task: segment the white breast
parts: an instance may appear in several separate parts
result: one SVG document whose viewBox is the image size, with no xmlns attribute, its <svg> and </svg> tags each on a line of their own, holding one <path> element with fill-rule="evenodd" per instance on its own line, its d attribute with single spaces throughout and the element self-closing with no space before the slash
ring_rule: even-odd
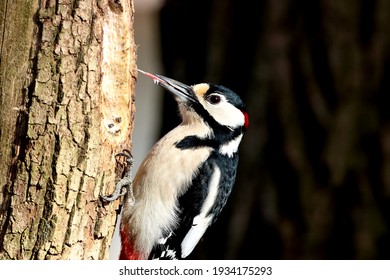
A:
<svg viewBox="0 0 390 280">
<path fill-rule="evenodd" d="M 211 149 L 206 147 L 202 148 L 194 149 L 181 150 L 175 147 L 175 143 L 179 141 L 188 135 L 206 136 L 211 130 L 203 124 L 196 126 L 192 124 L 189 132 L 189 126 L 183 125 L 177 127 L 157 142 L 141 165 L 135 177 L 133 184 L 135 203 L 134 207 L 130 209 L 125 205 L 123 213 L 122 222 L 129 223 L 129 227 L 135 237 L 135 246 L 141 252 L 150 252 L 153 247 L 161 236 L 163 231 L 171 228 L 177 222 L 176 209 L 177 199 L 181 194 L 185 192 L 202 163 L 210 156 Z"/>
</svg>

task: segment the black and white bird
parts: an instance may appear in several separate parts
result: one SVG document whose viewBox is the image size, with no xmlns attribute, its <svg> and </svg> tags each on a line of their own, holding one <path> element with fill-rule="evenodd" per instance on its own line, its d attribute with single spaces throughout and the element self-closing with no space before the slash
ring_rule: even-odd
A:
<svg viewBox="0 0 390 280">
<path fill-rule="evenodd" d="M 155 144 L 140 166 L 133 181 L 127 176 L 117 184 L 117 193 L 112 197 L 117 198 L 121 188 L 127 187 L 121 222 L 121 239 L 122 245 L 120 259 L 184 259 L 192 252 L 210 225 L 214 223 L 226 203 L 235 181 L 238 162 L 238 148 L 248 124 L 248 117 L 244 103 L 238 95 L 224 86 L 206 83 L 189 86 L 161 75 L 155 75 L 139 70 L 142 73 L 150 77 L 159 85 L 172 93 L 177 102 L 182 119 L 182 123 L 169 132 Z M 113 199 L 105 197 L 108 201 Z"/>
</svg>

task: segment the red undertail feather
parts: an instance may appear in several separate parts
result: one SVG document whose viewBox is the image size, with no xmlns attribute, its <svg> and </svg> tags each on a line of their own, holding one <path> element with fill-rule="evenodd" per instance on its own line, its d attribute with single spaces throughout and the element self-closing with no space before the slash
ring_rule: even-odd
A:
<svg viewBox="0 0 390 280">
<path fill-rule="evenodd" d="M 142 259 L 141 255 L 134 247 L 133 242 L 129 234 L 129 231 L 125 228 L 121 228 L 120 232 L 121 236 L 121 250 L 119 258 L 121 260 L 138 260 Z"/>
</svg>

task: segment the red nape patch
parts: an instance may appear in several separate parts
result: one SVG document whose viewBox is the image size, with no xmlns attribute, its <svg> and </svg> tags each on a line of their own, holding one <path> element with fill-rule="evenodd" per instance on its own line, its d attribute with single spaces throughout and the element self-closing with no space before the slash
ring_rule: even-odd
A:
<svg viewBox="0 0 390 280">
<path fill-rule="evenodd" d="M 133 242 L 129 235 L 127 230 L 125 228 L 121 228 L 120 232 L 121 238 L 121 250 L 119 258 L 121 260 L 138 260 L 142 259 L 139 252 L 134 248 Z"/>
<path fill-rule="evenodd" d="M 249 120 L 248 113 L 247 112 L 243 112 L 244 116 L 244 127 L 247 129 L 249 125 Z"/>
</svg>

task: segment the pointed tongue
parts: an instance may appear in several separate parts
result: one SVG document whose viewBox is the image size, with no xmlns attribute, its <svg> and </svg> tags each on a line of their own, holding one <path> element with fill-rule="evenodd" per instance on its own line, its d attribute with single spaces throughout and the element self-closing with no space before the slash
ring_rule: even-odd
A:
<svg viewBox="0 0 390 280">
<path fill-rule="evenodd" d="M 164 81 L 155 75 L 145 71 L 141 70 L 142 69 L 137 69 L 138 71 L 139 72 L 153 79 L 153 80 L 156 84 L 160 83 L 164 83 Z"/>
</svg>

